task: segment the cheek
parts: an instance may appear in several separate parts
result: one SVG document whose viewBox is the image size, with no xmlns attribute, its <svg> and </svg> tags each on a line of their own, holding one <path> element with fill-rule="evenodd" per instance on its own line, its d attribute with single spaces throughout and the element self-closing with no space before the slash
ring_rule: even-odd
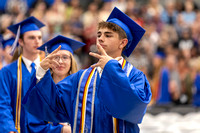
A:
<svg viewBox="0 0 200 133">
<path fill-rule="evenodd" d="M 43 41 L 41 39 L 39 42 L 40 47 L 43 43 Z"/>
<path fill-rule="evenodd" d="M 65 64 L 65 67 L 66 69 L 70 69 L 71 62 L 69 62 Z"/>
</svg>

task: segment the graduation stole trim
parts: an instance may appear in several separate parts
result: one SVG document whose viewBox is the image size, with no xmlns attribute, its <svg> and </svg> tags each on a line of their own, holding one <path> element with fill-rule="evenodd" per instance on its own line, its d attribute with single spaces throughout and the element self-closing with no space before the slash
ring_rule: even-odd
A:
<svg viewBox="0 0 200 133">
<path fill-rule="evenodd" d="M 84 90 L 82 102 L 81 117 L 80 124 L 79 133 L 84 133 L 85 127 L 85 123 L 86 109 L 87 98 L 89 86 L 90 83 L 93 75 L 95 71 L 95 68 L 93 68 L 89 75 L 85 85 Z"/>
<path fill-rule="evenodd" d="M 21 97 L 22 81 L 22 62 L 21 64 L 22 60 L 22 55 L 21 54 L 19 58 L 18 59 L 17 77 L 17 93 L 16 108 L 16 114 L 15 123 L 15 127 L 18 132 L 19 133 L 20 133 L 20 123 L 21 107 Z"/>
<path fill-rule="evenodd" d="M 113 123 L 113 133 L 119 133 L 119 123 L 117 118 L 112 117 Z M 124 58 L 122 64 L 122 69 L 124 69 L 126 62 L 126 60 Z"/>
<path fill-rule="evenodd" d="M 112 117 L 113 121 L 113 133 L 119 133 L 120 130 L 118 129 L 121 129 L 121 128 L 118 126 L 122 124 L 123 126 L 122 125 L 122 132 L 125 133 L 125 125 L 124 121 L 116 118 Z M 122 68 L 124 72 L 126 72 L 127 77 L 129 77 L 131 71 L 133 67 L 133 66 L 124 59 L 123 58 Z"/>
<path fill-rule="evenodd" d="M 73 133 L 76 133 L 77 127 L 77 117 L 78 113 L 79 97 L 80 91 L 83 78 L 85 75 L 87 71 L 89 71 L 89 74 L 85 84 L 84 87 L 83 95 L 82 100 L 81 116 L 80 123 L 79 132 L 82 133 L 84 132 L 85 125 L 86 109 L 87 99 L 89 86 L 91 82 L 92 78 L 95 72 L 95 75 L 95 77 L 93 87 L 92 96 L 91 113 L 91 123 L 90 128 L 91 126 L 90 132 L 92 133 L 93 121 L 94 104 L 95 94 L 96 85 L 97 73 L 96 74 L 95 71 L 96 69 L 97 68 L 93 68 L 92 70 L 88 70 L 91 69 L 91 68 L 90 68 L 88 69 L 87 69 L 83 72 L 80 79 L 78 88 L 77 93 L 76 105 L 75 112 L 74 120 Z"/>
<path fill-rule="evenodd" d="M 78 109 L 79 99 L 80 90 L 81 82 L 79 82 L 77 93 L 76 105 L 75 112 L 74 120 L 73 129 L 73 133 L 75 133 L 76 132 L 77 120 Z M 82 81 L 84 74 L 85 76 L 86 71 L 86 69 L 81 76 L 80 81 Z"/>
</svg>

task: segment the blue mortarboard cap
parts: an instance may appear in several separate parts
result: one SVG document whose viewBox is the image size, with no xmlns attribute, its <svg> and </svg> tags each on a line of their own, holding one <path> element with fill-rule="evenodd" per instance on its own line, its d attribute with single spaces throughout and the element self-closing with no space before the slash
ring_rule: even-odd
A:
<svg viewBox="0 0 200 133">
<path fill-rule="evenodd" d="M 3 47 L 4 48 L 7 46 L 12 46 L 15 40 L 15 39 L 16 38 L 12 37 L 6 40 L 4 40 L 2 41 Z M 19 45 L 17 42 L 17 47 Z"/>
<path fill-rule="evenodd" d="M 19 25 L 20 27 L 20 34 L 24 34 L 24 33 L 29 31 L 38 30 L 42 27 L 45 26 L 44 24 L 34 17 L 32 16 L 24 20 L 19 23 L 9 26 L 8 29 L 14 33 L 16 35 L 18 31 Z"/>
<path fill-rule="evenodd" d="M 128 57 L 129 57 L 132 52 L 135 48 L 138 43 L 144 34 L 145 32 L 145 30 L 139 25 L 128 16 L 121 11 L 117 8 L 115 7 L 111 13 L 108 19 L 107 18 L 107 22 L 111 22 L 116 24 L 122 28 L 126 33 L 128 40 L 127 46 L 126 47 L 123 52 L 124 55 Z"/>
<path fill-rule="evenodd" d="M 46 49 L 48 53 L 51 53 L 52 52 L 59 47 L 60 44 L 61 46 L 61 50 L 67 50 L 71 52 L 73 55 L 73 51 L 74 51 L 81 47 L 85 45 L 84 43 L 71 39 L 61 35 L 59 35 L 57 36 L 45 43 L 40 47 L 38 49 L 46 52 Z"/>
</svg>

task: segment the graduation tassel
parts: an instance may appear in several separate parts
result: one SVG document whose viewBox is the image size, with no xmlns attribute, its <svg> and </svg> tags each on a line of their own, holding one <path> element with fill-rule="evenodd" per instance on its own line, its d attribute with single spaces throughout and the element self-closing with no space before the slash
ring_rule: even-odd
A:
<svg viewBox="0 0 200 133">
<path fill-rule="evenodd" d="M 47 54 L 49 54 L 47 48 L 47 44 L 45 47 L 45 57 L 49 55 Z"/>
<path fill-rule="evenodd" d="M 10 55 L 12 55 L 12 57 L 17 46 L 18 41 L 20 36 L 20 26 L 21 28 L 20 24 L 17 31 L 17 33 L 14 43 L 13 43 L 10 51 Z"/>
</svg>

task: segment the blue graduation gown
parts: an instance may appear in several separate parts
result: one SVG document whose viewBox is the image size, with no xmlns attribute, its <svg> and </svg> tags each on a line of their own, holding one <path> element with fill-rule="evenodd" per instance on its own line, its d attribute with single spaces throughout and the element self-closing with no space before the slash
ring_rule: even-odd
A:
<svg viewBox="0 0 200 133">
<path fill-rule="evenodd" d="M 0 70 L 0 132 L 2 133 L 6 133 L 10 131 L 17 131 L 15 128 L 16 107 L 17 93 L 17 61 L 14 62 L 5 67 Z M 21 107 L 21 112 L 20 123 L 21 133 L 36 132 L 49 132 L 56 133 L 56 132 L 60 133 L 61 131 L 62 126 L 53 126 L 42 120 L 40 120 L 36 118 L 26 111 L 24 107 L 22 105 Z M 27 69 L 24 63 L 22 63 L 22 100 L 29 88 L 31 83 L 31 75 Z"/>
<path fill-rule="evenodd" d="M 91 132 L 91 128 L 93 133 L 108 133 L 113 132 L 113 126 L 112 117 L 118 118 L 119 124 L 118 132 L 129 133 L 138 133 L 139 131 L 138 124 L 142 122 L 142 119 L 146 111 L 147 105 L 150 101 L 151 97 L 150 85 L 145 76 L 140 70 L 138 70 L 129 63 L 127 62 L 123 70 L 120 64 L 115 60 L 110 60 L 105 66 L 102 74 L 100 78 L 96 69 L 94 75 L 97 73 L 96 81 L 94 76 L 92 76 L 89 86 L 87 98 L 86 114 L 85 125 L 85 132 Z M 72 129 L 76 129 L 78 133 L 80 129 L 80 125 L 82 102 L 85 84 L 88 78 L 89 73 L 91 72 L 92 68 L 89 68 L 85 70 L 81 70 L 76 73 L 69 76 L 55 85 L 51 77 L 50 71 L 47 72 L 42 79 L 38 82 L 36 86 L 32 87 L 28 92 L 23 100 L 23 103 L 25 107 L 29 112 L 37 117 L 41 118 L 45 120 L 56 122 L 70 122 L 72 126 Z M 95 89 L 94 112 L 91 111 L 92 101 L 92 94 Z M 128 77 L 127 78 L 127 73 L 130 73 Z M 90 116 L 93 112 L 93 117 Z M 93 122 L 91 127 L 91 120 Z M 81 75 L 85 72 L 84 76 Z M 78 108 L 76 111 L 76 106 Z"/>
<path fill-rule="evenodd" d="M 169 70 L 167 68 L 163 68 L 161 74 L 159 90 L 159 95 L 157 100 L 157 104 L 166 104 L 171 102 L 171 97 L 169 91 L 169 79 L 170 81 L 169 77 L 170 79 L 169 75 L 170 77 Z"/>
<path fill-rule="evenodd" d="M 200 73 L 197 73 L 194 84 L 195 88 L 196 88 L 195 93 L 193 96 L 193 103 L 194 105 L 199 107 L 200 105 Z"/>
</svg>

